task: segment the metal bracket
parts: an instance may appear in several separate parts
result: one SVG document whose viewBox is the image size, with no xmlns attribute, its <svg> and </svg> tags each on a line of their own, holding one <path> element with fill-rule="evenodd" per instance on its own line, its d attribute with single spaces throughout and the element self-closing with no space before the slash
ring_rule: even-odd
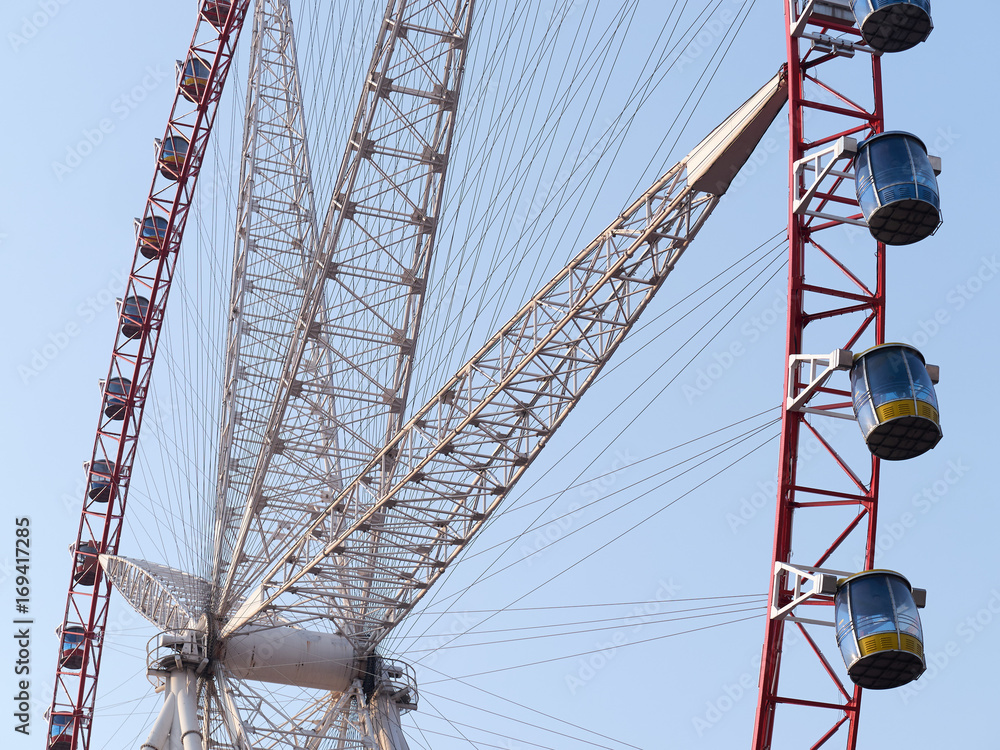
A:
<svg viewBox="0 0 1000 750">
<path fill-rule="evenodd" d="M 793 355 L 789 358 L 788 389 L 786 396 L 786 410 L 817 414 L 855 421 L 854 413 L 844 413 L 829 409 L 816 409 L 805 406 L 819 388 L 823 386 L 834 372 L 850 370 L 853 364 L 853 353 L 848 350 L 838 349 L 828 355 Z M 795 393 L 799 370 L 804 365 L 809 365 L 809 382 L 801 392 Z"/>
<path fill-rule="evenodd" d="M 804 566 L 799 567 L 778 561 L 774 564 L 770 612 L 770 619 L 780 619 L 790 622 L 834 627 L 836 622 L 794 616 L 792 612 L 796 607 L 817 596 L 832 596 L 836 594 L 840 579 L 851 577 L 856 574 L 850 572 L 816 567 Z M 793 577 L 792 601 L 779 608 L 776 599 L 778 593 L 782 590 L 781 577 L 785 572 Z M 912 588 L 914 601 L 918 609 L 924 609 L 926 602 L 926 589 Z M 808 581 L 812 583 L 812 588 L 803 594 L 802 590 L 803 584 Z"/>
<path fill-rule="evenodd" d="M 811 0 L 806 6 L 795 22 L 792 32 L 793 37 L 811 41 L 813 49 L 821 53 L 851 59 L 858 51 L 879 57 L 884 54 L 859 40 L 806 31 L 806 27 L 811 21 L 814 14 L 836 19 L 856 27 L 856 20 L 850 5 L 842 0 Z M 815 25 L 823 25 L 816 20 Z"/>
<path fill-rule="evenodd" d="M 849 40 L 824 34 L 813 34 L 803 34 L 803 37 L 811 40 L 813 49 L 820 53 L 827 54 L 850 59 L 854 57 L 855 53 L 859 48 L 859 45 Z"/>
<path fill-rule="evenodd" d="M 856 177 L 851 173 L 833 169 L 835 164 L 842 159 L 853 159 L 858 153 L 858 139 L 846 136 L 842 136 L 830 146 L 815 152 L 797 161 L 794 166 L 796 178 L 802 177 L 805 171 L 812 171 L 815 175 L 812 184 L 795 200 L 793 208 L 795 214 L 821 216 L 805 210 L 805 206 L 810 202 L 818 191 L 821 183 L 830 176 L 846 179 L 853 181 Z M 849 220 L 836 217 L 836 218 L 866 226 L 868 225 L 860 220 Z M 824 158 L 829 159 L 824 166 Z"/>
<path fill-rule="evenodd" d="M 802 618 L 792 615 L 794 608 L 819 595 L 831 596 L 836 593 L 838 586 L 838 579 L 849 577 L 852 573 L 838 570 L 810 567 L 797 567 L 781 562 L 775 562 L 772 587 L 772 600 L 770 604 L 770 619 L 781 619 L 785 621 L 834 627 L 836 622 L 806 618 Z M 780 578 L 784 572 L 793 576 L 792 601 L 779 608 L 776 600 L 777 593 L 782 590 Z M 808 592 L 802 593 L 802 586 L 805 581 L 812 581 L 812 588 Z"/>
<path fill-rule="evenodd" d="M 852 9 L 849 0 L 808 0 L 800 13 L 796 15 L 798 0 L 788 0 L 792 17 L 796 19 L 792 27 L 792 36 L 798 38 L 805 36 L 804 30 L 814 14 L 821 15 L 841 21 L 856 25 L 856 20 Z"/>
</svg>

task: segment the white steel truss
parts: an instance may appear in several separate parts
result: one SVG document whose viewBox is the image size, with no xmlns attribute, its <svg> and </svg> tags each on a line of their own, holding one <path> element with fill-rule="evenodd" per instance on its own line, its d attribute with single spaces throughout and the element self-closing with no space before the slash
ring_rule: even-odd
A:
<svg viewBox="0 0 1000 750">
<path fill-rule="evenodd" d="M 699 163 L 698 174 L 726 175 L 713 193 L 688 185 L 686 160 L 674 166 L 544 287 L 396 435 L 275 561 L 220 633 L 223 637 L 269 612 L 301 620 L 326 618 L 330 600 L 346 603 L 338 615 L 341 628 L 361 652 L 370 652 L 432 584 L 479 530 L 600 371 L 687 248 L 786 97 L 782 76 L 777 77 L 692 152 L 692 161 L 710 151 L 709 165 L 728 162 L 716 170 Z M 389 488 L 379 485 L 389 466 L 397 476 Z"/>
<path fill-rule="evenodd" d="M 352 479 L 400 425 L 407 397 L 423 299 L 440 208 L 471 21 L 472 0 L 405 2 L 400 0 L 389 3 L 325 223 L 317 245 L 320 251 L 308 266 L 295 299 L 302 302 L 270 365 L 274 391 L 263 404 L 252 438 L 255 454 L 237 459 L 254 468 L 236 496 L 242 507 L 226 506 L 227 556 L 238 555 L 219 580 L 218 614 L 225 616 L 292 540 L 289 530 L 303 527 L 303 518 L 320 537 L 335 534 L 333 525 L 313 524 L 342 488 L 339 478 Z"/>
<path fill-rule="evenodd" d="M 213 746 L 243 750 L 279 750 L 290 747 L 312 750 L 335 748 L 339 750 L 407 750 L 405 740 L 399 732 L 399 708 L 380 692 L 367 697 L 360 680 L 344 693 L 312 691 L 305 695 L 300 691 L 283 693 L 272 689 L 261 690 L 259 684 L 233 679 L 220 664 L 211 679 L 206 681 L 202 703 L 208 724 L 205 736 L 213 738 Z"/>
<path fill-rule="evenodd" d="M 231 569 L 237 532 L 265 440 L 267 420 L 279 389 L 281 368 L 293 336 L 295 321 L 303 304 L 306 280 L 317 259 L 314 201 L 291 17 L 287 0 L 260 0 L 255 6 L 237 218 L 217 490 L 214 579 L 217 583 Z M 316 430 L 315 440 L 323 445 L 310 469 L 332 484 L 337 478 L 332 430 Z M 277 502 L 259 511 L 273 515 L 280 512 Z M 268 532 L 282 523 L 277 518 L 260 529 Z M 315 351 L 303 359 L 307 366 L 315 366 Z"/>
<path fill-rule="evenodd" d="M 109 555 L 100 555 L 99 562 L 123 597 L 131 603 L 137 611 L 163 631 L 186 629 L 201 616 L 209 605 L 212 587 L 209 582 L 185 572 L 155 563 Z"/>
<path fill-rule="evenodd" d="M 340 626 L 361 653 L 370 653 L 442 573 L 480 529 L 601 370 L 689 245 L 786 97 L 783 77 L 779 75 L 680 163 L 660 178 L 530 301 L 402 429 L 277 560 L 221 631 L 223 637 L 268 612 L 294 618 L 322 618 L 324 603 L 336 598 L 350 608 L 340 610 Z M 688 161 L 696 165 L 697 184 L 716 184 L 715 193 L 689 185 Z M 387 472 L 396 472 L 392 486 L 380 485 Z"/>
<path fill-rule="evenodd" d="M 349 599 L 354 626 L 359 648 L 374 647 L 422 595 L 479 530 L 600 371 L 715 207 L 719 197 L 688 188 L 683 162 L 672 168 L 531 300 L 409 422 L 268 571 L 259 588 L 231 618 L 222 633 L 230 632 L 268 608 L 304 614 L 335 595 Z M 379 492 L 379 479 L 390 463 L 399 478 L 384 494 Z M 321 524 L 338 523 L 342 525 L 332 542 L 315 536 Z"/>
</svg>

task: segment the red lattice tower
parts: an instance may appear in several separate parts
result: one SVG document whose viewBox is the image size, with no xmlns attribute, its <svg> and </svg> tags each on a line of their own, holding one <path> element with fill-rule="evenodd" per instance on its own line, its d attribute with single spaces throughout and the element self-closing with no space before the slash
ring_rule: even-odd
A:
<svg viewBox="0 0 1000 750">
<path fill-rule="evenodd" d="M 103 399 L 91 464 L 103 461 L 113 464 L 105 501 L 85 494 L 75 551 L 87 544 L 96 548 L 96 553 L 75 553 L 62 627 L 84 627 L 81 668 L 64 668 L 58 661 L 46 745 L 64 750 L 89 749 L 97 688 L 112 585 L 97 562 L 97 554 L 117 554 L 136 447 L 166 304 L 193 195 L 217 109 L 250 0 L 223 2 L 206 0 L 202 4 L 185 62 L 200 58 L 206 65 L 194 71 L 197 81 L 184 92 L 182 72 L 162 142 L 177 136 L 188 142 L 186 154 L 173 173 L 165 176 L 157 166 L 141 222 L 158 218 L 153 245 L 139 237 L 124 298 L 145 298 L 149 302 L 140 326 L 134 316 L 126 322 L 126 308 L 122 307 L 106 384 L 114 379 L 130 380 L 131 388 L 121 398 L 120 419 L 107 416 Z M 54 715 L 72 719 L 52 738 Z"/>
<path fill-rule="evenodd" d="M 855 508 L 847 523 L 825 524 L 821 544 L 813 533 L 805 542 L 796 538 L 796 560 L 820 568 L 836 553 L 851 554 L 868 569 L 874 566 L 880 459 L 868 455 L 849 457 L 835 447 L 823 428 L 830 418 L 821 412 L 850 411 L 850 392 L 814 383 L 810 390 L 809 366 L 834 366 L 805 356 L 808 351 L 859 350 L 885 342 L 885 245 L 871 240 L 856 200 L 851 162 L 857 141 L 884 130 L 880 57 L 864 45 L 849 6 L 842 2 L 785 0 L 789 84 L 790 152 L 789 270 L 786 363 L 799 362 L 803 367 L 788 365 L 786 373 L 773 564 L 792 563 L 793 520 L 811 522 L 810 516 Z M 775 618 L 768 621 L 763 651 L 753 750 L 771 749 L 776 716 L 789 717 L 798 709 L 810 721 L 825 717 L 814 735 L 800 736 L 795 747 L 817 748 L 845 735 L 848 750 L 856 749 L 862 689 L 840 678 L 823 652 L 835 651 L 832 628 L 823 649 L 801 623 Z M 818 700 L 781 680 L 782 655 L 787 626 L 800 630 L 810 655 L 835 685 L 840 701 Z M 828 481 L 805 479 L 797 464 L 806 440 L 818 442 L 825 463 L 834 467 Z M 781 608 L 792 602 L 794 591 L 790 575 L 772 575 L 771 603 Z M 810 601 L 830 617 L 832 596 L 819 596 Z M 810 325 L 822 330 L 822 337 L 805 334 Z M 859 444 L 861 436 L 848 424 Z"/>
</svg>

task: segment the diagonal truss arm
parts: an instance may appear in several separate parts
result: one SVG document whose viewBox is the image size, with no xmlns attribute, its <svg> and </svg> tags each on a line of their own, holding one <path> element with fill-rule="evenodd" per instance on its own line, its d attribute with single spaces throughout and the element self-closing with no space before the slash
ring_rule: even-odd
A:
<svg viewBox="0 0 1000 750">
<path fill-rule="evenodd" d="M 683 163 L 674 167 L 537 295 L 429 402 L 324 513 L 326 519 L 339 511 L 351 520 L 331 543 L 319 544 L 308 531 L 264 580 L 259 590 L 228 623 L 223 635 L 294 589 L 351 591 L 358 597 L 344 617 L 362 621 L 367 640 L 377 641 L 441 574 L 479 529 L 591 383 L 673 267 L 716 204 L 717 196 L 687 189 Z M 400 480 L 380 500 L 372 488 L 385 462 L 395 463 Z M 381 549 L 373 562 L 366 538 L 370 531 L 379 533 Z M 340 565 L 323 564 L 329 555 L 339 555 Z M 283 600 L 281 610 L 294 609 L 296 604 Z"/>
<path fill-rule="evenodd" d="M 222 636 L 277 607 L 284 615 L 318 616 L 317 604 L 336 598 L 350 607 L 340 611 L 339 623 L 360 649 L 371 650 L 432 585 L 480 529 L 602 369 L 705 222 L 732 179 L 784 103 L 787 91 L 779 75 L 680 163 L 658 180 L 532 299 L 401 430 L 267 571 L 258 587 L 222 628 Z M 397 474 L 392 487 L 380 488 L 379 479 L 390 464 Z M 322 540 L 315 532 L 326 525 L 339 527 L 332 540 Z M 692 172 L 701 185 L 711 180 L 715 193 L 689 185 Z"/>
<path fill-rule="evenodd" d="M 291 538 L 289 530 L 317 520 L 345 481 L 355 477 L 401 424 L 410 382 L 411 366 L 440 209 L 471 22 L 472 0 L 390 1 L 318 245 L 321 251 L 310 262 L 302 280 L 301 304 L 284 341 L 271 378 L 276 385 L 255 435 L 255 452 L 246 458 L 248 479 L 240 491 L 240 507 L 227 508 L 225 535 L 233 564 L 219 574 L 218 613 L 225 615 L 280 554 Z M 313 529 L 320 538 L 334 533 L 334 526 Z M 325 353 L 325 363 L 309 353 Z M 336 468 L 319 466 L 324 458 Z"/>
<path fill-rule="evenodd" d="M 288 700 L 286 695 L 273 696 L 259 689 L 259 684 L 234 678 L 225 668 L 217 666 L 214 679 L 208 682 L 205 704 L 207 720 L 225 732 L 214 731 L 211 737 L 230 737 L 232 750 L 279 750 L 290 747 L 312 750 L 331 747 L 341 750 L 364 750 L 375 747 L 372 723 L 366 716 L 365 697 L 358 684 L 345 693 L 317 692 L 304 700 Z"/>
</svg>

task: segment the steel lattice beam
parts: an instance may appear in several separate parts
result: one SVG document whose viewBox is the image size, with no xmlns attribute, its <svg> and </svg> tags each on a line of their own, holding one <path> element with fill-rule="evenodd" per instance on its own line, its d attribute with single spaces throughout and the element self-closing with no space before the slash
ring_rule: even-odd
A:
<svg viewBox="0 0 1000 750">
<path fill-rule="evenodd" d="M 295 538 L 264 574 L 259 585 L 221 628 L 222 639 L 249 622 L 264 622 L 277 614 L 302 621 L 324 619 L 330 602 L 338 601 L 338 625 L 360 654 L 371 653 L 471 541 L 600 372 L 690 244 L 784 102 L 787 93 L 782 72 L 740 108 L 685 159 L 660 178 L 528 302 L 374 457 L 365 469 L 309 525 L 297 530 Z M 389 475 L 395 478 L 389 487 L 380 481 Z"/>
<path fill-rule="evenodd" d="M 718 196 L 692 190 L 686 184 L 684 163 L 675 166 L 530 301 L 401 431 L 269 571 L 257 593 L 229 620 L 223 635 L 280 601 L 282 611 L 309 610 L 315 600 L 338 594 L 350 600 L 355 633 L 360 634 L 359 647 L 376 643 L 408 611 L 482 526 L 591 383 L 660 286 L 717 203 Z M 312 531 L 334 517 L 355 519 L 331 542 L 318 541 Z M 378 479 L 390 462 L 400 479 L 381 498 L 377 493 Z"/>
<path fill-rule="evenodd" d="M 242 505 L 233 519 L 230 547 L 241 555 L 220 578 L 219 615 L 228 614 L 292 540 L 288 531 L 313 521 L 341 490 L 340 477 L 349 482 L 400 426 L 406 402 L 426 283 L 440 210 L 472 17 L 472 0 L 391 1 L 388 6 L 318 245 L 321 252 L 304 277 L 301 310 L 283 344 L 284 358 L 273 374 L 277 387 L 265 422 L 256 430 L 257 442 L 250 479 L 241 489 Z M 333 539 L 339 527 L 332 523 L 313 532 Z M 317 465 L 324 459 L 336 465 L 336 474 Z"/>
<path fill-rule="evenodd" d="M 213 581 L 220 582 L 240 560 L 233 560 L 237 534 L 260 454 L 266 442 L 265 429 L 281 384 L 281 371 L 304 300 L 307 280 L 321 262 L 318 247 L 313 191 L 292 18 L 287 0 L 260 0 L 255 4 L 239 191 L 227 345 L 224 402 L 219 449 Z M 339 468 L 336 462 L 336 436 L 332 423 L 306 415 L 298 420 L 313 423 L 311 464 L 298 473 L 318 479 L 326 487 L 339 485 Z M 310 498 L 297 496 L 287 508 L 274 500 L 257 503 L 253 547 L 267 551 L 268 535 L 277 532 L 290 514 L 296 521 L 308 507 Z M 303 357 L 303 368 L 320 369 L 326 362 L 325 353 L 313 346 Z M 215 601 L 212 607 L 224 610 L 222 601 Z M 282 469 L 280 455 L 273 463 Z"/>
</svg>

